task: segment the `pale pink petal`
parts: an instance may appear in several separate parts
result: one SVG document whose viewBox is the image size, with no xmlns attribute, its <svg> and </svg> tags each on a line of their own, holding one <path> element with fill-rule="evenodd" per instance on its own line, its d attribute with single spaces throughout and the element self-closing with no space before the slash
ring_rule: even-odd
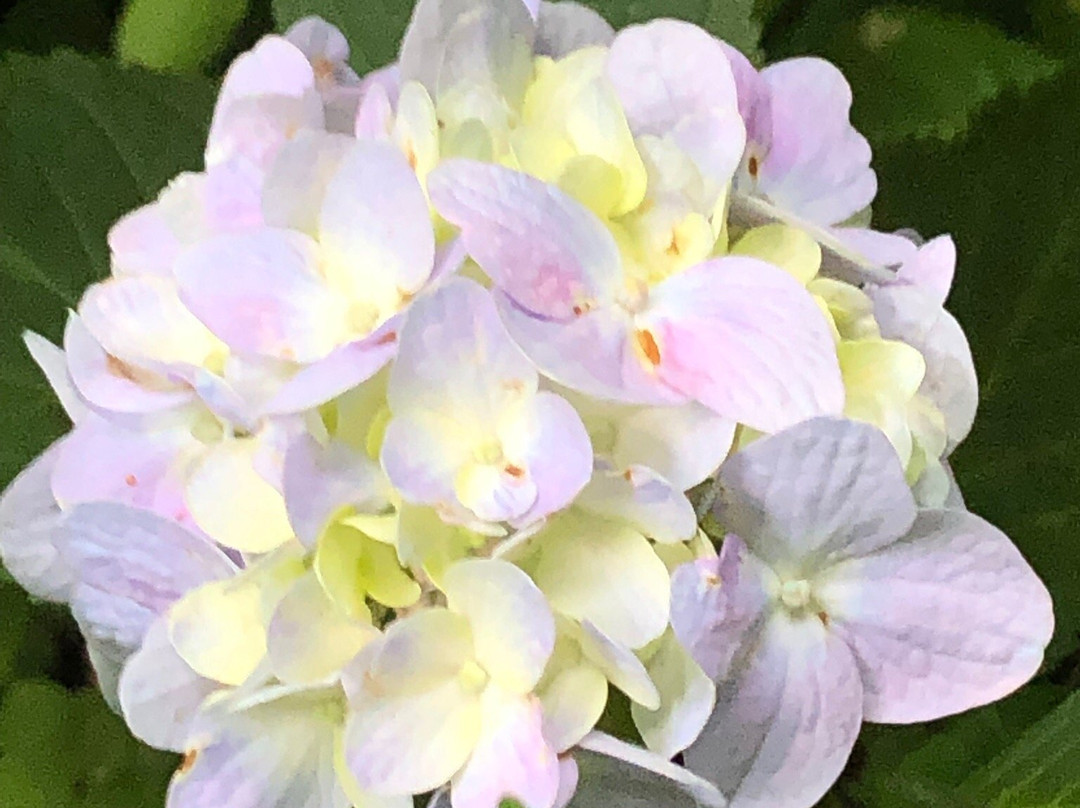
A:
<svg viewBox="0 0 1080 808">
<path fill-rule="evenodd" d="M 353 138 L 344 135 L 315 131 L 308 131 L 300 134 L 284 146 L 277 155 L 268 172 L 262 189 L 261 202 L 265 223 L 271 227 L 297 230 L 312 236 L 317 236 L 319 212 L 328 185 L 354 142 Z"/>
<path fill-rule="evenodd" d="M 397 351 L 397 329 L 401 326 L 400 318 L 396 317 L 387 321 L 368 337 L 341 345 L 324 358 L 304 367 L 281 386 L 265 406 L 264 413 L 270 415 L 281 415 L 312 409 L 365 382 L 377 373 L 393 358 Z"/>
<path fill-rule="evenodd" d="M 607 66 L 608 77 L 618 92 L 631 127 L 637 135 L 648 134 L 661 136 L 671 131 L 684 119 L 718 108 L 737 109 L 737 92 L 730 65 L 720 42 L 698 26 L 681 21 L 666 19 L 629 27 L 618 34 L 611 46 Z"/>
<path fill-rule="evenodd" d="M 587 433 L 576 411 L 565 399 L 548 392 L 541 392 L 511 418 L 499 424 L 505 454 L 514 462 L 514 467 L 524 470 L 537 492 L 529 510 L 512 521 L 518 525 L 524 525 L 543 518 L 569 505 L 590 479 L 593 463 L 592 447 Z"/>
<path fill-rule="evenodd" d="M 394 125 L 394 109 L 387 89 L 380 83 L 371 83 L 365 87 L 358 105 L 354 126 L 354 134 L 359 139 L 388 140 Z"/>
<path fill-rule="evenodd" d="M 680 566 L 672 576 L 671 624 L 677 638 L 710 678 L 717 681 L 725 678 L 755 626 L 761 621 L 768 599 L 764 586 L 770 574 L 769 570 L 747 550 L 745 543 L 736 536 L 727 536 L 718 557 L 706 558 Z"/>
<path fill-rule="evenodd" d="M 350 505 L 366 513 L 377 513 L 389 504 L 378 466 L 371 459 L 338 440 L 324 446 L 306 433 L 290 443 L 285 456 L 283 491 L 290 520 L 299 540 L 309 549 L 314 547 L 320 535 L 332 516 Z"/>
<path fill-rule="evenodd" d="M 304 52 L 294 44 L 279 36 L 266 36 L 258 42 L 254 48 L 238 57 L 229 68 L 223 81 L 217 105 L 218 113 L 239 99 L 256 96 L 277 95 L 300 97 L 312 89 L 315 81 L 314 72 Z"/>
<path fill-rule="evenodd" d="M 804 288 L 786 272 L 754 258 L 730 257 L 706 262 L 669 278 L 651 291 L 649 310 L 637 318 L 638 341 L 652 348 L 640 361 L 653 363 L 658 378 L 723 416 L 770 433 L 818 415 L 840 414 L 844 393 L 834 341 L 818 306 Z"/>
<path fill-rule="evenodd" d="M 416 176 L 404 155 L 391 144 L 368 140 L 357 140 L 341 161 L 325 192 L 319 214 L 319 237 L 326 262 L 333 264 L 333 271 L 355 299 L 380 298 L 387 294 L 406 296 L 418 292 L 431 275 L 435 256 L 435 242 L 427 200 Z"/>
<path fill-rule="evenodd" d="M 736 85 L 728 59 L 720 42 L 697 26 L 676 20 L 657 20 L 644 25 L 633 26 L 622 31 L 612 43 L 607 66 L 607 76 L 614 86 L 624 107 L 631 128 L 635 135 L 671 136 L 718 184 L 727 185 L 744 154 L 745 128 L 739 115 Z"/>
<path fill-rule="evenodd" d="M 113 270 L 116 274 L 135 275 L 151 275 L 168 278 L 171 274 L 173 265 L 182 247 L 181 241 L 161 202 L 157 201 L 136 209 L 118 220 L 109 230 L 108 239 Z M 179 181 L 184 182 L 194 175 L 186 175 Z"/>
<path fill-rule="evenodd" d="M 176 652 L 169 639 L 167 617 L 160 617 L 150 626 L 139 650 L 129 658 L 122 671 L 119 682 L 119 699 L 124 718 L 130 730 L 140 740 L 160 750 L 183 752 L 187 750 L 193 721 L 198 710 L 210 695 L 220 689 L 222 685 L 197 675 Z"/>
<path fill-rule="evenodd" d="M 962 328 L 954 317 L 932 298 L 922 292 L 922 287 L 897 286 L 871 287 L 867 290 L 874 303 L 874 313 L 884 338 L 901 340 L 917 349 L 926 361 L 926 373 L 919 390 L 944 414 L 950 447 L 954 447 L 968 435 L 974 422 L 979 400 L 978 381 L 970 348 Z"/>
<path fill-rule="evenodd" d="M 841 223 L 860 211 L 872 202 L 877 191 L 877 178 L 870 166 L 870 145 L 850 124 L 851 89 L 843 75 L 832 65 L 821 59 L 792 59 L 769 66 L 761 74 L 769 88 L 772 123 L 771 139 L 768 151 L 761 163 L 757 179 L 757 190 L 781 207 L 792 211 L 817 224 L 828 225 Z"/>
<path fill-rule="evenodd" d="M 493 280 L 518 305 L 536 315 L 567 321 L 590 309 L 609 304 L 622 287 L 621 261 L 614 239 L 592 213 L 558 189 L 532 177 L 499 166 L 458 159 L 444 162 L 428 179 L 428 189 L 438 213 L 462 230 L 462 239 L 470 255 Z"/>
<path fill-rule="evenodd" d="M 612 458 L 617 467 L 643 465 L 650 468 L 680 490 L 686 491 L 702 482 L 714 472 L 731 450 L 737 423 L 714 413 L 695 401 L 679 407 L 655 407 L 643 408 L 620 421 Z"/>
<path fill-rule="evenodd" d="M 448 782 L 467 762 L 480 737 L 482 718 L 479 700 L 458 678 L 453 678 L 432 689 L 418 694 L 375 697 L 352 703 L 345 725 L 345 752 L 348 768 L 362 788 L 383 794 L 410 794 L 431 791 Z"/>
<path fill-rule="evenodd" d="M 199 445 L 187 429 L 177 428 L 148 431 L 129 430 L 94 415 L 87 419 L 66 438 L 61 446 L 52 477 L 52 490 L 57 500 L 66 509 L 82 503 L 101 501 L 114 502 L 154 512 L 167 519 L 193 527 L 183 496 L 184 472 L 189 456 Z"/>
<path fill-rule="evenodd" d="M 887 545 L 904 534 L 915 520 L 915 504 L 894 451 L 883 433 L 871 426 L 841 419 L 814 419 L 774 436 L 755 442 L 722 465 L 718 478 L 720 494 L 714 511 L 724 526 L 743 539 L 754 553 L 783 575 L 799 572 L 804 574 L 844 558 L 868 553 Z"/>
<path fill-rule="evenodd" d="M 57 544 L 64 559 L 74 572 L 76 583 L 72 598 L 72 607 L 80 623 L 98 639 L 109 640 L 131 650 L 138 648 L 151 622 L 186 593 L 208 582 L 227 578 L 236 573 L 236 566 L 218 549 L 205 539 L 151 513 L 112 503 L 93 503 L 79 506 L 72 510 L 56 533 Z"/>
<path fill-rule="evenodd" d="M 559 759 L 559 788 L 554 808 L 567 808 L 578 787 L 579 781 L 579 769 L 573 757 L 566 756 Z"/>
<path fill-rule="evenodd" d="M 577 808 L 609 808 L 614 805 L 625 808 L 724 808 L 728 803 L 714 785 L 658 755 L 599 732 L 593 732 L 583 740 L 574 756 L 580 769 L 579 787 L 571 804 Z"/>
<path fill-rule="evenodd" d="M 201 366 L 218 345 L 212 335 L 184 306 L 177 294 L 176 286 L 169 280 L 146 276 L 140 277 L 115 278 L 90 287 L 80 303 L 79 314 L 86 328 L 108 353 L 123 361 L 165 373 L 175 366 Z"/>
<path fill-rule="evenodd" d="M 693 506 L 683 493 L 646 466 L 631 466 L 624 470 L 597 471 L 578 499 L 577 505 L 593 513 L 615 520 L 625 521 L 654 541 L 665 543 L 688 541 L 696 534 L 697 518 Z"/>
<path fill-rule="evenodd" d="M 718 785 L 730 799 L 732 808 L 775 808 L 778 804 L 795 808 L 810 808 L 825 794 L 844 768 L 861 726 L 863 693 L 855 660 L 846 643 L 828 632 L 815 615 L 793 621 L 782 614 L 769 619 L 751 653 L 717 687 L 717 705 L 700 738 L 684 754 L 688 768 Z"/>
<path fill-rule="evenodd" d="M 915 260 L 901 267 L 898 273 L 898 281 L 918 287 L 933 297 L 935 301 L 943 305 L 952 287 L 957 263 L 957 248 L 951 236 L 943 235 L 926 242 L 919 249 Z"/>
<path fill-rule="evenodd" d="M 727 43 L 721 42 L 737 89 L 739 113 L 745 123 L 748 153 L 755 153 L 760 160 L 771 143 L 771 101 L 769 87 L 759 72 L 745 55 Z"/>
<path fill-rule="evenodd" d="M 951 236 L 944 235 L 920 245 L 902 231 L 897 233 L 886 233 L 860 228 L 838 228 L 833 231 L 840 240 L 875 263 L 883 266 L 897 268 L 895 284 L 917 287 L 938 305 L 944 305 L 952 286 L 956 267 L 957 256 L 955 243 Z"/>
<path fill-rule="evenodd" d="M 481 732 L 477 745 L 464 769 L 454 778 L 451 789 L 451 808 L 500 808 L 504 799 L 515 799 L 523 808 L 552 808 L 556 800 L 559 786 L 559 759 L 543 736 L 540 702 L 533 697 L 505 694 L 489 686 L 482 698 L 483 715 Z"/>
<path fill-rule="evenodd" d="M 493 431 L 497 419 L 508 406 L 530 399 L 537 389 L 538 377 L 534 367 L 511 339 L 501 321 L 489 293 L 473 281 L 455 278 L 415 302 L 401 332 L 398 355 L 389 375 L 388 402 L 394 414 L 420 409 L 441 413 L 460 422 Z"/>
<path fill-rule="evenodd" d="M 348 337 L 345 306 L 320 277 L 318 247 L 310 238 L 287 230 L 264 229 L 258 232 L 210 239 L 185 252 L 177 264 L 176 273 L 183 300 L 195 315 L 231 348 L 239 353 L 307 363 L 323 358 Z"/>
<path fill-rule="evenodd" d="M 510 563 L 496 559 L 473 559 L 459 562 L 450 567 L 443 577 L 442 587 L 451 610 L 467 618 L 471 627 L 477 661 L 500 686 L 517 694 L 528 694 L 539 680 L 552 653 L 555 641 L 554 618 L 543 594 L 524 572 Z"/>
<path fill-rule="evenodd" d="M 189 386 L 167 380 L 159 375 L 139 369 L 118 359 L 108 353 L 89 331 L 76 313 L 69 316 L 64 336 L 64 348 L 67 360 L 68 371 L 79 394 L 93 406 L 111 412 L 131 414 L 152 413 L 176 408 L 192 401 L 196 394 Z"/>
<path fill-rule="evenodd" d="M 1006 536 L 979 517 L 960 511 L 922 511 L 905 538 L 863 557 L 850 558 L 828 571 L 819 595 L 835 632 L 853 647 L 864 683 L 866 720 L 893 723 L 928 721 L 998 700 L 1027 682 L 1039 668 L 1054 625 L 1051 599 L 1044 585 Z"/>
<path fill-rule="evenodd" d="M 545 376 L 570 389 L 595 397 L 636 404 L 659 405 L 685 403 L 687 396 L 673 389 L 648 370 L 636 351 L 633 322 L 629 314 L 617 306 L 598 308 L 566 322 L 536 316 L 515 303 L 509 295 L 496 291 L 495 298 L 504 322 L 511 335 Z"/>
<path fill-rule="evenodd" d="M 63 439 L 51 446 L 22 471 L 7 487 L 0 498 L 0 554 L 4 567 L 19 584 L 35 597 L 63 603 L 68 597 L 75 576 L 55 544 L 54 533 L 62 519 L 61 509 L 53 494 L 51 481 L 55 466 L 63 449 Z"/>
<path fill-rule="evenodd" d="M 270 166 L 281 149 L 295 136 L 306 131 L 322 131 L 325 127 L 326 115 L 321 97 L 314 89 L 300 97 L 277 95 L 241 97 L 216 114 L 208 139 L 205 159 L 208 169 L 213 170 L 233 162 L 244 165 L 254 179 L 261 178 Z"/>
<path fill-rule="evenodd" d="M 539 2 L 535 48 L 537 54 L 550 56 L 557 59 L 582 48 L 599 45 L 609 46 L 615 35 L 614 29 L 600 14 L 584 5 L 568 0 L 549 2 Z"/>
</svg>

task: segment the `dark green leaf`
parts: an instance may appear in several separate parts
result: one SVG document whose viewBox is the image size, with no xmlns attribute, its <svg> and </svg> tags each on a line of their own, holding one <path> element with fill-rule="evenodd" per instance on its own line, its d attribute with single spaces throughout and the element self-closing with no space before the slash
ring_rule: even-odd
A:
<svg viewBox="0 0 1080 808">
<path fill-rule="evenodd" d="M 799 48 L 833 59 L 844 71 L 853 86 L 855 98 L 854 121 L 876 146 L 913 138 L 949 140 L 967 131 L 973 116 L 1005 91 L 1023 91 L 1054 76 L 1061 66 L 1029 44 L 1012 39 L 989 24 L 928 9 L 881 7 L 853 16 L 849 7 L 826 3 L 845 16 L 829 26 L 808 27 L 795 34 Z"/>
<path fill-rule="evenodd" d="M 11 49 L 32 53 L 45 54 L 60 46 L 70 46 L 84 51 L 107 52 L 110 44 L 111 21 L 97 0 L 20 0 L 4 14 L 0 30 L 0 51 Z"/>
<path fill-rule="evenodd" d="M 960 255 L 957 282 L 949 304 L 968 333 L 982 382 L 982 400 L 974 431 L 954 460 L 970 508 L 1001 527 L 1013 538 L 1048 585 L 1055 600 L 1058 627 L 1048 657 L 1056 662 L 1080 645 L 1080 511 L 1077 501 L 1077 482 L 1080 478 L 1080 376 L 1074 371 L 1080 359 L 1080 289 L 1075 281 L 1080 244 L 1080 162 L 1080 70 L 1071 67 L 1056 80 L 1036 88 L 1024 100 L 1008 97 L 980 121 L 969 139 L 946 148 L 914 143 L 879 153 L 882 193 L 874 206 L 881 228 L 913 226 L 929 236 L 946 230 L 955 233 Z"/>
<path fill-rule="evenodd" d="M 963 784 L 961 791 L 974 804 L 997 808 L 1075 808 L 1080 805 L 1080 703 L 1080 692 L 1072 697 L 1023 735 L 1009 750 Z"/>
<path fill-rule="evenodd" d="M 56 341 L 60 338 L 67 307 L 73 306 L 88 283 L 108 273 L 107 229 L 122 213 L 150 200 L 181 169 L 198 169 L 214 94 L 209 80 L 160 76 L 64 52 L 46 58 L 9 54 L 0 61 L 0 247 L 0 272 L 5 290 L 0 306 L 0 427 L 6 437 L 0 452 L 0 481 L 6 481 L 65 427 L 64 419 L 43 379 L 25 352 L 19 336 L 24 329 L 35 329 Z"/>
</svg>

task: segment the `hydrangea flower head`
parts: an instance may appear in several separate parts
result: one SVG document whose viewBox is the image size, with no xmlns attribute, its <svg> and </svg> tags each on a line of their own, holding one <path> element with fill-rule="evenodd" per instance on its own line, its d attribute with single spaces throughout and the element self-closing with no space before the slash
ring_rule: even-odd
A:
<svg viewBox="0 0 1080 808">
<path fill-rule="evenodd" d="M 924 721 L 1001 698 L 1035 674 L 1053 625 L 1047 592 L 1005 536 L 964 509 L 947 457 L 972 427 L 978 393 L 965 334 L 944 307 L 957 262 L 954 243 L 851 226 L 877 190 L 867 144 L 849 124 L 850 89 L 833 66 L 804 58 L 757 70 L 725 43 L 687 23 L 663 19 L 615 33 L 601 17 L 577 4 L 504 0 L 419 0 L 397 63 L 362 78 L 349 68 L 346 38 L 315 17 L 259 42 L 228 69 L 209 130 L 204 170 L 180 175 L 152 202 L 120 219 L 109 234 L 112 275 L 90 287 L 69 319 L 62 348 L 30 333 L 26 343 L 69 414 L 73 428 L 13 481 L 0 502 L 0 552 L 9 571 L 33 594 L 71 606 L 106 696 L 144 743 L 185 755 L 165 799 L 168 808 L 409 808 L 418 797 L 434 808 L 550 808 L 629 805 L 808 808 L 839 775 L 863 721 Z M 641 746 L 598 732 L 615 688 L 626 696 Z"/>
</svg>

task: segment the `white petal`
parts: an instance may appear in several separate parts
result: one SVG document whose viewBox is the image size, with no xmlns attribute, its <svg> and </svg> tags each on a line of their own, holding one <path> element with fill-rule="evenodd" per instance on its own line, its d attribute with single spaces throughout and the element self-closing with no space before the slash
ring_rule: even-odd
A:
<svg viewBox="0 0 1080 808">
<path fill-rule="evenodd" d="M 477 559 L 459 562 L 448 569 L 443 578 L 442 587 L 451 609 L 467 618 L 471 626 L 477 662 L 502 686 L 515 693 L 529 693 L 539 680 L 554 648 L 555 636 L 554 618 L 543 594 L 523 571 L 506 561 Z"/>
<path fill-rule="evenodd" d="M 652 540 L 664 543 L 674 543 L 690 540 L 697 530 L 697 518 L 693 506 L 684 494 L 659 475 L 645 466 L 632 466 L 623 471 L 597 471 L 576 501 L 578 506 L 590 512 L 615 521 L 624 521 Z"/>
<path fill-rule="evenodd" d="M 614 641 L 588 621 L 582 621 L 576 636 L 585 658 L 597 667 L 611 683 L 626 694 L 632 701 L 651 710 L 660 708 L 660 695 L 643 664 L 629 648 Z"/>
<path fill-rule="evenodd" d="M 572 618 L 589 621 L 615 641 L 630 648 L 639 648 L 661 635 L 668 622 L 670 591 L 668 572 L 646 538 L 634 529 L 593 516 L 577 513 L 547 529 L 534 540 L 540 549 L 540 558 L 533 571 L 533 576 L 555 610 Z"/>
<path fill-rule="evenodd" d="M 446 783 L 465 765 L 480 737 L 482 717 L 479 699 L 456 677 L 433 689 L 419 694 L 368 698 L 352 704 L 346 725 L 346 755 L 349 768 L 362 788 L 383 794 L 415 794 L 432 790 Z"/>
<path fill-rule="evenodd" d="M 612 301 L 623 283 L 621 262 L 615 240 L 592 213 L 556 188 L 527 175 L 498 166 L 458 159 L 444 162 L 429 178 L 429 192 L 439 213 L 459 228 L 470 255 L 504 292 L 526 310 L 542 316 L 564 320 L 574 317 L 577 311 Z"/>
<path fill-rule="evenodd" d="M 62 448 L 62 442 L 58 441 L 37 458 L 12 481 L 0 497 L 0 556 L 6 569 L 18 583 L 35 597 L 61 602 L 67 600 L 75 576 L 55 544 L 54 535 L 62 519 L 61 510 L 53 495 L 51 481 L 54 468 Z"/>
<path fill-rule="evenodd" d="M 37 333 L 27 330 L 22 336 L 30 354 L 45 376 L 68 416 L 73 423 L 77 423 L 87 414 L 87 405 L 78 392 L 68 372 L 65 352 Z"/>
<path fill-rule="evenodd" d="M 683 647 L 673 633 L 669 631 L 649 658 L 646 667 L 660 694 L 661 702 L 659 710 L 651 711 L 636 703 L 630 705 L 635 724 L 647 746 L 656 753 L 668 759 L 692 744 L 700 734 L 713 708 L 715 697 L 714 684 Z"/>
<path fill-rule="evenodd" d="M 127 662 L 120 677 L 119 696 L 124 717 L 133 734 L 142 741 L 158 749 L 176 752 L 186 752 L 194 718 L 200 707 L 210 695 L 220 688 L 219 684 L 196 674 L 176 652 L 169 639 L 167 617 L 161 617 L 151 625 L 141 647 Z"/>
<path fill-rule="evenodd" d="M 293 537 L 283 497 L 255 468 L 256 441 L 238 439 L 224 441 L 210 449 L 191 473 L 187 483 L 186 500 L 191 513 L 200 528 L 222 545 L 246 552 L 267 552 L 280 546 Z"/>
<path fill-rule="evenodd" d="M 329 599 L 314 574 L 306 575 L 294 584 L 277 605 L 266 632 L 266 647 L 271 670 L 278 679 L 287 684 L 314 684 L 337 674 L 366 645 L 379 635 L 374 627 L 351 619 Z"/>
<path fill-rule="evenodd" d="M 734 438 L 736 423 L 720 416 L 695 401 L 679 407 L 654 407 L 642 408 L 620 422 L 612 457 L 616 467 L 625 468 L 635 464 L 647 466 L 684 492 L 700 483 L 713 473 L 729 453 Z"/>
<path fill-rule="evenodd" d="M 380 304 L 401 299 L 418 291 L 430 276 L 434 265 L 435 245 L 427 199 L 405 157 L 390 144 L 360 139 L 342 160 L 326 189 L 319 215 L 319 231 L 327 272 L 345 286 L 344 291 L 353 299 Z"/>
<path fill-rule="evenodd" d="M 291 524 L 303 544 L 309 548 L 314 547 L 322 531 L 332 517 L 343 508 L 352 506 L 363 512 L 376 513 L 388 504 L 385 498 L 385 486 L 377 464 L 340 441 L 334 441 L 324 447 L 307 434 L 290 443 L 286 453 L 284 473 L 284 496 Z"/>
<path fill-rule="evenodd" d="M 197 744 L 190 768 L 175 776 L 169 789 L 166 808 L 305 808 L 346 808 L 350 805 L 335 775 L 334 762 L 335 733 L 340 725 L 340 709 L 334 693 L 315 691 L 291 695 L 222 716 L 208 729 L 204 744 Z"/>
<path fill-rule="evenodd" d="M 978 382 L 970 348 L 962 328 L 953 316 L 916 287 L 893 286 L 889 287 L 872 287 L 867 290 L 874 303 L 874 314 L 879 323 L 883 337 L 901 340 L 917 349 L 926 361 L 926 373 L 920 389 L 944 414 L 951 447 L 955 446 L 967 436 L 973 424 L 978 404 Z"/>
</svg>

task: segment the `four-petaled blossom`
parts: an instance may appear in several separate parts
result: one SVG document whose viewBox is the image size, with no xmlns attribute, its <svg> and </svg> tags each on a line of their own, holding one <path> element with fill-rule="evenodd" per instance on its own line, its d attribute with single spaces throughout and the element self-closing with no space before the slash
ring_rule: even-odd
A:
<svg viewBox="0 0 1080 808">
<path fill-rule="evenodd" d="M 727 461 L 719 473 L 716 516 L 728 532 L 720 557 L 681 567 L 673 582 L 673 629 L 717 686 L 716 707 L 699 738 L 684 752 L 688 767 L 717 783 L 736 806 L 812 806 L 844 768 L 862 722 L 907 723 L 931 720 L 1000 699 L 1027 681 L 1038 669 L 1053 629 L 1052 604 L 1045 588 L 1006 535 L 978 517 L 961 510 L 918 510 L 893 451 L 878 430 L 848 421 L 816 419 L 757 443 Z"/>
<path fill-rule="evenodd" d="M 584 426 L 570 404 L 555 394 L 538 390 L 539 374 L 509 337 L 487 292 L 472 281 L 457 278 L 416 303 L 402 332 L 399 352 L 391 372 L 387 399 L 393 416 L 387 427 L 381 457 L 389 478 L 407 500 L 436 507 L 448 519 L 465 523 L 509 523 L 523 527 L 567 506 L 584 486 L 592 472 L 592 451 Z"/>
</svg>

